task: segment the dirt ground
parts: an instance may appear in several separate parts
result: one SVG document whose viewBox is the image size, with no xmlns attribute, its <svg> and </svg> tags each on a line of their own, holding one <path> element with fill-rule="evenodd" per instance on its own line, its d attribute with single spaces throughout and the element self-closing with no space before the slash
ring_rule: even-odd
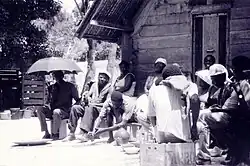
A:
<svg viewBox="0 0 250 166">
<path fill-rule="evenodd" d="M 96 166 L 139 166 L 139 154 L 133 155 L 128 155 L 121 151 L 121 147 L 114 146 L 109 144 L 106 144 L 104 139 L 99 140 L 92 143 L 89 142 L 85 143 L 79 143 L 78 141 L 68 142 L 56 141 L 52 141 L 50 144 L 37 146 L 17 146 L 12 142 L 23 140 L 28 140 L 39 139 L 42 137 L 43 133 L 40 132 L 39 122 L 37 118 L 30 118 L 32 119 L 10 120 L 0 120 L 0 166 L 9 166 L 26 165 L 34 166 L 32 165 L 41 166 L 66 166 L 73 165 Z"/>
</svg>

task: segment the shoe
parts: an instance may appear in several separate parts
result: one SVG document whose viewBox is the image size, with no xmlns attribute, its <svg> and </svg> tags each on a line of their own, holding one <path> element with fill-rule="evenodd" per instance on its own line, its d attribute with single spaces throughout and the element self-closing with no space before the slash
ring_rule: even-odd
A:
<svg viewBox="0 0 250 166">
<path fill-rule="evenodd" d="M 77 139 L 81 141 L 79 142 L 88 142 L 90 140 L 87 134 L 85 134 L 87 133 L 83 134 Z"/>
<path fill-rule="evenodd" d="M 52 139 L 55 140 L 59 140 L 59 134 L 52 134 Z"/>
<path fill-rule="evenodd" d="M 70 133 L 63 141 L 64 142 L 72 141 L 76 139 L 76 138 L 74 133 Z"/>
<path fill-rule="evenodd" d="M 211 160 L 207 159 L 203 159 L 199 158 L 196 160 L 196 165 L 211 165 Z"/>
<path fill-rule="evenodd" d="M 46 134 L 41 138 L 44 139 L 51 139 L 51 135 L 50 134 Z"/>
<path fill-rule="evenodd" d="M 108 143 L 117 142 L 113 139 L 115 138 L 109 138 L 107 142 Z"/>
<path fill-rule="evenodd" d="M 221 149 L 216 146 L 214 146 L 214 148 L 210 150 L 209 150 L 211 158 L 212 157 L 218 157 L 222 156 L 222 152 L 223 152 Z"/>
</svg>

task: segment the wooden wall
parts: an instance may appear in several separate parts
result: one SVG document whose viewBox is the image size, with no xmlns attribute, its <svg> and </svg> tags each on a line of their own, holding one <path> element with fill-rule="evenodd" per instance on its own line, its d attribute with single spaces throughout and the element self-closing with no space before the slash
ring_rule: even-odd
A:
<svg viewBox="0 0 250 166">
<path fill-rule="evenodd" d="M 168 4 L 163 3 L 159 4 L 155 3 L 158 1 L 151 0 L 147 5 L 143 6 L 138 17 L 136 18 L 135 23 L 135 31 L 132 35 L 133 47 L 137 52 L 138 64 L 136 70 L 137 86 L 136 91 L 139 96 L 143 91 L 144 84 L 149 73 L 153 71 L 153 65 L 155 60 L 160 57 L 166 58 L 169 64 L 173 63 L 177 63 L 184 67 L 187 70 L 192 70 L 192 61 L 191 48 L 192 48 L 191 21 L 192 21 L 188 6 L 184 1 L 186 0 L 172 0 L 168 2 Z"/>
<path fill-rule="evenodd" d="M 240 55 L 244 56 L 248 56 L 250 59 L 250 0 L 235 0 L 233 6 L 231 10 L 230 31 L 230 41 L 231 59 L 236 56 L 240 56 Z"/>
<path fill-rule="evenodd" d="M 143 89 L 146 79 L 150 72 L 153 72 L 153 66 L 154 62 L 158 57 L 162 57 L 166 58 L 168 63 L 179 63 L 186 70 L 192 71 L 192 14 L 194 14 L 198 8 L 202 14 L 202 8 L 206 9 L 204 13 L 215 12 L 221 12 L 222 9 L 228 11 L 228 9 L 230 14 L 229 27 L 229 36 L 228 63 L 230 63 L 233 57 L 241 55 L 250 57 L 250 0 L 234 0 L 232 6 L 227 9 L 225 8 L 216 8 L 216 5 L 204 6 L 193 8 L 187 5 L 186 0 L 168 0 L 167 2 L 159 0 L 145 0 L 145 3 L 138 12 L 134 20 L 134 32 L 130 35 L 132 40 L 133 48 L 136 51 L 137 63 L 135 71 L 137 82 L 136 95 L 139 95 L 143 93 Z"/>
</svg>

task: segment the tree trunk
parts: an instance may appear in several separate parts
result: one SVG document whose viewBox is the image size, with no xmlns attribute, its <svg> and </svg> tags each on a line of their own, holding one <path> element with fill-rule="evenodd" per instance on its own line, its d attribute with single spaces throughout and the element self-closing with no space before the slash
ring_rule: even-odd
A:
<svg viewBox="0 0 250 166">
<path fill-rule="evenodd" d="M 112 79 L 111 77 L 111 81 L 112 85 L 113 85 L 117 77 L 119 76 L 120 72 L 118 64 L 118 60 L 116 58 L 117 46 L 118 48 L 117 44 L 111 44 L 112 48 L 111 46 L 110 52 L 108 56 L 108 61 L 107 70 L 111 75 Z"/>
<path fill-rule="evenodd" d="M 95 76 L 95 67 L 94 63 L 95 59 L 94 48 L 94 41 L 91 39 L 87 39 L 87 41 L 89 48 L 87 55 L 87 71 L 81 94 L 83 94 L 84 91 L 89 90 L 88 83 L 89 85 L 90 81 L 92 81 Z"/>
</svg>

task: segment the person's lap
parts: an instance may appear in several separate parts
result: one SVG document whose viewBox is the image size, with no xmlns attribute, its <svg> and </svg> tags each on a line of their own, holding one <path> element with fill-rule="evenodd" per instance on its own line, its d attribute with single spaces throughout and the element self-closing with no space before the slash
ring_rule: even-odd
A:
<svg viewBox="0 0 250 166">
<path fill-rule="evenodd" d="M 51 110 L 47 107 L 43 107 L 43 113 L 45 114 L 46 118 L 51 119 L 49 120 L 53 120 L 53 114 L 55 114 L 56 113 L 60 115 L 61 119 L 68 119 L 69 117 L 69 112 L 66 111 L 62 109 L 57 109 Z"/>
</svg>

